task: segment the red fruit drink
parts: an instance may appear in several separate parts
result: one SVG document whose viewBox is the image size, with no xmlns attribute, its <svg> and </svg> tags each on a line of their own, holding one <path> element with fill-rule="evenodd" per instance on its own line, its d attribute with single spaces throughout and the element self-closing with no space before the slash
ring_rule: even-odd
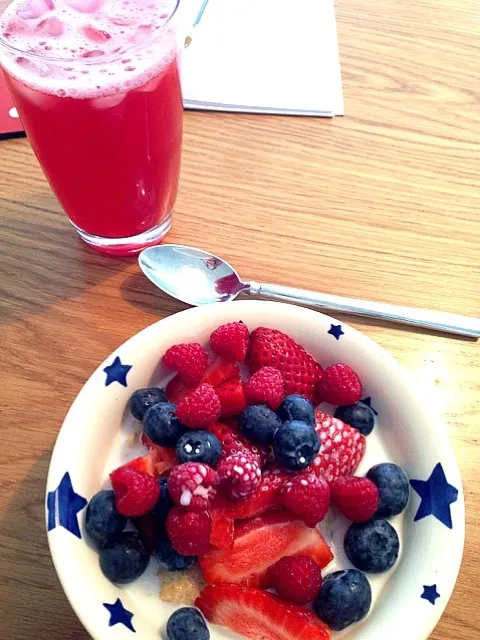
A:
<svg viewBox="0 0 480 640">
<path fill-rule="evenodd" d="M 183 112 L 178 63 L 179 46 L 175 25 L 178 0 L 18 0 L 9 5 L 0 18 L 0 61 L 30 142 L 52 188 L 74 226 L 84 240 L 101 251 L 119 254 L 133 253 L 160 240 L 169 230 L 177 189 L 180 166 Z"/>
</svg>

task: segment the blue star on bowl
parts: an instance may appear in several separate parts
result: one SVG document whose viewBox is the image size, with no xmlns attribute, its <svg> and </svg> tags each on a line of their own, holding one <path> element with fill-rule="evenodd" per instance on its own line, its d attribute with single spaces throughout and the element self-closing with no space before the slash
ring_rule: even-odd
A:
<svg viewBox="0 0 480 640">
<path fill-rule="evenodd" d="M 342 335 L 344 335 L 341 324 L 337 325 L 331 324 L 330 329 L 326 332 L 336 338 L 337 342 L 339 340 Z"/>
<path fill-rule="evenodd" d="M 78 514 L 87 504 L 87 500 L 74 491 L 69 473 L 66 472 L 55 490 L 48 493 L 47 500 L 47 509 L 48 513 L 47 522 L 47 531 L 51 531 L 59 525 L 80 539 L 82 538 L 81 532 L 78 523 Z"/>
<path fill-rule="evenodd" d="M 103 370 L 106 374 L 105 386 L 108 386 L 114 382 L 117 382 L 127 388 L 127 375 L 133 365 L 122 364 L 121 359 L 117 356 L 114 360 L 112 364 L 104 368 Z"/>
<path fill-rule="evenodd" d="M 427 481 L 417 480 L 410 480 L 411 485 L 421 498 L 421 503 L 413 521 L 417 521 L 431 515 L 436 518 L 447 527 L 452 529 L 453 525 L 451 515 L 450 505 L 456 501 L 458 497 L 458 490 L 447 482 L 442 464 L 438 463 Z"/>
<path fill-rule="evenodd" d="M 120 599 L 118 598 L 113 604 L 103 603 L 103 606 L 109 611 L 110 615 L 109 626 L 111 627 L 117 624 L 123 624 L 126 628 L 135 633 L 137 633 L 132 623 L 132 619 L 134 614 L 127 610 L 123 605 Z"/>
<path fill-rule="evenodd" d="M 432 604 L 433 605 L 435 605 L 436 601 L 440 596 L 440 595 L 437 591 L 437 586 L 436 584 L 428 586 L 424 584 L 423 588 L 424 590 L 421 596 L 421 598 L 426 600 Z"/>
</svg>

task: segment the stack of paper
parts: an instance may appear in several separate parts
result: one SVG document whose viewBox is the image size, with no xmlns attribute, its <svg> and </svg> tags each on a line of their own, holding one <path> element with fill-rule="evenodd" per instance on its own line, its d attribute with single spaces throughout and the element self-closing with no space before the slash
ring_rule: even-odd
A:
<svg viewBox="0 0 480 640">
<path fill-rule="evenodd" d="M 185 107 L 212 110 L 323 116 L 343 115 L 343 100 L 334 8 L 333 0 L 208 0 L 195 2 L 197 14 L 204 8 L 201 18 L 191 32 L 192 41 L 185 50 L 182 65 L 182 81 Z"/>
</svg>

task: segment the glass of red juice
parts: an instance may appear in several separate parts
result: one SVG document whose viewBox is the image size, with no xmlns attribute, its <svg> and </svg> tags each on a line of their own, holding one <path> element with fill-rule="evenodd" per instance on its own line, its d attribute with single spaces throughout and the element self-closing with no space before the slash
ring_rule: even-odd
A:
<svg viewBox="0 0 480 640">
<path fill-rule="evenodd" d="M 178 9 L 180 0 L 13 0 L 0 15 L 0 62 L 31 145 L 54 192 L 75 229 L 86 243 L 104 253 L 123 255 L 136 253 L 145 247 L 158 243 L 170 229 L 180 170 L 183 108 L 179 72 L 180 47 Z"/>
</svg>

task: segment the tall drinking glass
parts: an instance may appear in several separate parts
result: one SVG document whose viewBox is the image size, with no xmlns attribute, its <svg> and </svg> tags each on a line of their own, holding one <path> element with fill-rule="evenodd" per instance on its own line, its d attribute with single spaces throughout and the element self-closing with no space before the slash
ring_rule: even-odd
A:
<svg viewBox="0 0 480 640">
<path fill-rule="evenodd" d="M 0 15 L 0 62 L 31 145 L 54 192 L 74 227 L 85 242 L 104 253 L 129 254 L 160 241 L 170 228 L 180 169 L 183 109 L 179 73 L 178 0 L 13 0 Z"/>
</svg>

